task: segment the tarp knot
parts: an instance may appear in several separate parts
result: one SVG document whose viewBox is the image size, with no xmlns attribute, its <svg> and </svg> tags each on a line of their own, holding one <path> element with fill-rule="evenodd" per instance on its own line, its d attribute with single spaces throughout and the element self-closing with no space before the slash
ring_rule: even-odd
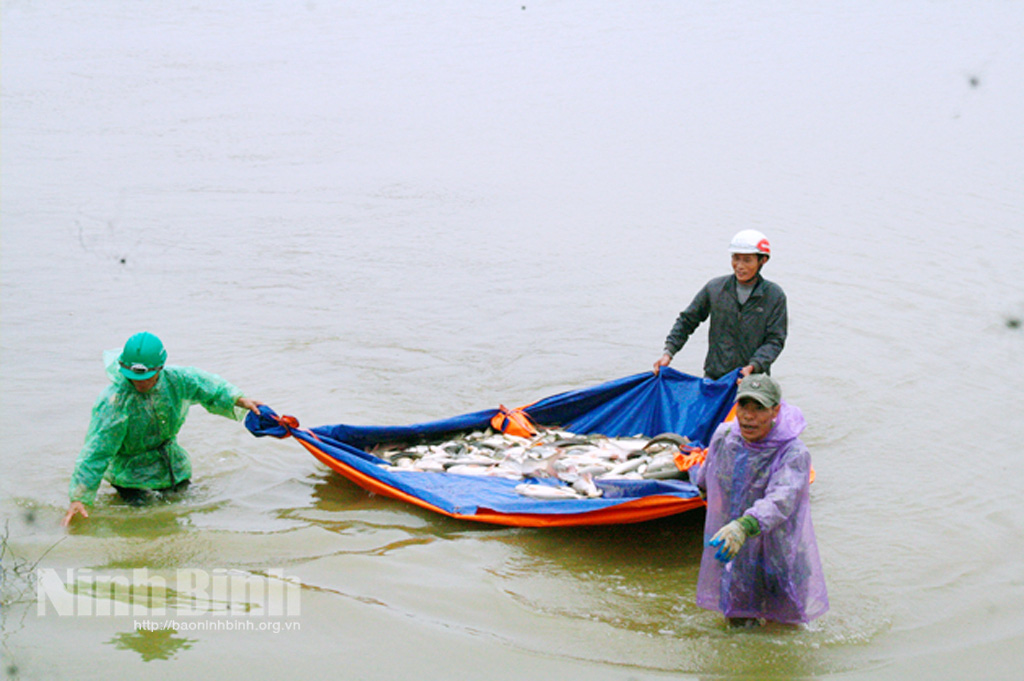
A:
<svg viewBox="0 0 1024 681">
<path fill-rule="evenodd" d="M 292 429 L 299 429 L 299 422 L 296 417 L 288 415 L 278 415 L 272 408 L 261 404 L 259 416 L 252 412 L 248 413 L 245 420 L 245 427 L 257 437 L 269 436 L 279 438 L 290 437 Z"/>
<path fill-rule="evenodd" d="M 537 426 L 523 408 L 510 409 L 500 404 L 498 413 L 491 419 L 490 424 L 496 430 L 511 435 L 530 438 L 537 434 L 538 430 Z"/>
</svg>

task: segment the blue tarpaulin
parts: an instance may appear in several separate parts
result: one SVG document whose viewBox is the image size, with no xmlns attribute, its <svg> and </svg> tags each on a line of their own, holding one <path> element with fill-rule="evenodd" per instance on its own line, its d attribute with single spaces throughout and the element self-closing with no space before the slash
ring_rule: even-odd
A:
<svg viewBox="0 0 1024 681">
<path fill-rule="evenodd" d="M 249 414 L 245 426 L 256 436 L 293 436 L 314 456 L 337 472 L 370 491 L 390 496 L 449 516 L 502 524 L 534 526 L 599 524 L 633 522 L 676 513 L 702 505 L 697 488 L 683 480 L 601 481 L 602 497 L 586 499 L 541 500 L 516 493 L 517 481 L 493 477 L 392 470 L 380 466 L 386 462 L 365 450 L 379 444 L 432 442 L 489 427 L 496 408 L 409 426 L 357 426 L 340 424 L 301 429 L 294 417 L 281 417 L 265 406 L 260 416 Z M 651 437 L 668 432 L 684 435 L 694 443 L 707 444 L 715 427 L 725 419 L 735 400 L 737 370 L 713 382 L 664 367 L 657 376 L 649 372 L 543 398 L 523 408 L 536 424 L 582 434 L 601 434 L 612 437 L 641 435 Z"/>
</svg>

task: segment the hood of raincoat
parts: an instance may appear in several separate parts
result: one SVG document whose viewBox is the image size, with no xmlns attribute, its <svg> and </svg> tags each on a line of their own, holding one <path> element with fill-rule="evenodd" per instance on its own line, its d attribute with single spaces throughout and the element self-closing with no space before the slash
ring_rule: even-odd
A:
<svg viewBox="0 0 1024 681">
<path fill-rule="evenodd" d="M 783 400 L 780 405 L 779 413 L 775 420 L 772 428 L 766 436 L 757 442 L 745 442 L 746 446 L 754 450 L 772 449 L 777 448 L 799 437 L 806 427 L 806 422 L 801 410 L 794 405 L 789 404 Z M 737 420 L 732 420 L 731 425 L 731 434 L 737 437 L 742 438 Z"/>
<path fill-rule="evenodd" d="M 120 356 L 120 350 L 107 350 L 103 352 L 103 362 L 106 374 L 112 383 L 116 384 L 127 383 L 127 378 L 123 376 L 119 370 L 119 365 L 118 361 Z"/>
</svg>

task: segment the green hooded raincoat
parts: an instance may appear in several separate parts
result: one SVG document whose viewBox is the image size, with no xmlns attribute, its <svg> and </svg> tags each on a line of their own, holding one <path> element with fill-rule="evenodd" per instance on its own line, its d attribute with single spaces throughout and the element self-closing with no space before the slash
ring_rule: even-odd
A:
<svg viewBox="0 0 1024 681">
<path fill-rule="evenodd" d="M 209 412 L 237 420 L 244 416 L 245 410 L 234 405 L 243 392 L 218 376 L 192 367 L 165 366 L 155 386 L 148 393 L 140 393 L 117 369 L 117 353 L 106 353 L 104 359 L 112 384 L 103 391 L 94 406 L 84 446 L 78 457 L 69 487 L 70 500 L 92 505 L 103 477 L 116 486 L 145 489 L 165 489 L 191 477 L 191 464 L 187 453 L 175 440 L 184 423 L 190 406 L 199 403 Z"/>
</svg>

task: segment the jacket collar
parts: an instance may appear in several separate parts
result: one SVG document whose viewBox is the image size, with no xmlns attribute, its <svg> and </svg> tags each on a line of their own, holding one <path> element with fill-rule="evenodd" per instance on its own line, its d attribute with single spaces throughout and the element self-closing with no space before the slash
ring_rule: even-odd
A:
<svg viewBox="0 0 1024 681">
<path fill-rule="evenodd" d="M 761 296 L 761 284 L 764 280 L 761 274 L 759 273 L 755 276 L 750 298 Z M 737 295 L 738 281 L 734 273 L 730 278 L 727 284 L 728 289 L 734 296 Z"/>
</svg>

